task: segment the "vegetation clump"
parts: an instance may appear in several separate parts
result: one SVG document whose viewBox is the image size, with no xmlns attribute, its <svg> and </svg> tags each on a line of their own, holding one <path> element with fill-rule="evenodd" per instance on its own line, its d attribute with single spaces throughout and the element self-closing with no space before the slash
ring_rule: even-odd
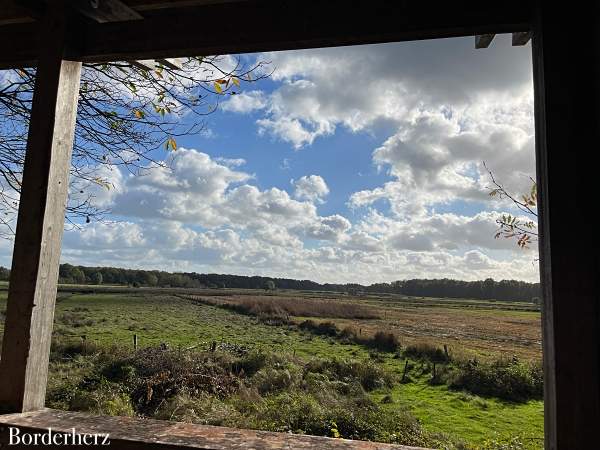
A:
<svg viewBox="0 0 600 450">
<path fill-rule="evenodd" d="M 481 396 L 494 397 L 513 402 L 523 402 L 533 399 L 543 399 L 543 371 L 540 364 L 522 363 L 516 358 L 512 359 L 500 359 L 490 363 L 485 363 L 472 360 L 460 366 L 458 372 L 450 383 L 450 388 L 464 390 Z"/>
<path fill-rule="evenodd" d="M 416 359 L 425 359 L 434 363 L 449 363 L 451 360 L 449 353 L 445 350 L 436 346 L 426 343 L 417 343 L 419 344 L 408 345 L 404 351 L 404 356 Z"/>
<path fill-rule="evenodd" d="M 181 351 L 160 347 L 150 347 L 128 354 L 99 349 L 94 356 L 77 356 L 94 358 L 85 375 L 76 384 L 68 383 L 50 388 L 47 405 L 110 415 L 133 415 L 208 424 L 398 443 L 410 445 L 433 446 L 437 438 L 422 429 L 419 423 L 410 413 L 402 411 L 387 412 L 367 394 L 378 389 L 389 390 L 396 384 L 395 377 L 381 365 L 369 360 L 323 359 L 301 360 L 288 355 L 259 351 L 233 352 L 221 351 Z M 55 353 L 73 354 L 68 347 L 56 347 Z"/>
</svg>

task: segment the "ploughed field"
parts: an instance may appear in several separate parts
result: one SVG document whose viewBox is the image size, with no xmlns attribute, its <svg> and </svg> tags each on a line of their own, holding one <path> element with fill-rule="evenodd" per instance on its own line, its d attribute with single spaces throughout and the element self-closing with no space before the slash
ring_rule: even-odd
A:
<svg viewBox="0 0 600 450">
<path fill-rule="evenodd" d="M 536 306 L 527 303 L 405 297 L 392 295 L 353 295 L 313 292 L 218 289 L 196 290 L 82 286 L 76 287 L 60 286 L 56 311 L 47 406 L 119 415 L 138 415 L 211 424 L 394 442 L 438 448 L 473 449 L 535 449 L 543 447 L 543 404 L 541 400 L 541 345 L 540 314 Z M 6 291 L 0 293 L 0 328 L 3 324 Z M 139 349 L 132 348 L 135 334 Z"/>
</svg>

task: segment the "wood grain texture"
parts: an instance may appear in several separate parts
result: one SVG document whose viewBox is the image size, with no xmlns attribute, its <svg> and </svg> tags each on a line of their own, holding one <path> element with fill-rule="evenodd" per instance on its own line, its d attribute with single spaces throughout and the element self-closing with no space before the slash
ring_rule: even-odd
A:
<svg viewBox="0 0 600 450">
<path fill-rule="evenodd" d="M 478 49 L 488 48 L 495 36 L 495 34 L 485 34 L 481 35 L 477 35 L 475 38 L 475 48 Z"/>
<path fill-rule="evenodd" d="M 600 139 L 600 46 L 598 5 L 590 3 L 583 9 L 548 2 L 540 3 L 533 34 L 533 50 L 535 102 L 537 174 L 539 198 L 540 264 L 543 292 L 543 345 L 545 376 L 545 449 L 550 450 L 598 448 L 597 428 L 600 422 L 600 245 L 594 212 L 597 201 L 597 166 L 591 160 Z"/>
<path fill-rule="evenodd" d="M 80 433 L 110 433 L 111 446 L 102 448 L 159 450 L 191 448 L 196 449 L 227 450 L 231 449 L 246 450 L 277 450 L 282 449 L 305 450 L 425 450 L 407 446 L 313 436 L 240 429 L 126 417 L 103 417 L 74 412 L 67 412 L 48 409 L 29 413 L 0 416 L 0 444 L 6 444 L 8 440 L 7 426 L 16 426 L 25 431 L 42 431 L 52 428 L 53 432 L 70 432 L 74 428 Z"/>
<path fill-rule="evenodd" d="M 527 44 L 530 40 L 532 35 L 531 32 L 515 32 L 517 33 L 512 33 L 512 45 L 515 46 L 523 46 Z"/>
<path fill-rule="evenodd" d="M 477 35 L 481 34 L 526 31 L 530 30 L 531 12 L 531 0 L 510 0 L 503 2 L 483 2 L 467 0 L 459 3 L 376 0 L 329 0 L 325 2 L 314 0 L 249 0 L 233 2 L 143 11 L 144 20 L 108 23 L 90 23 L 73 34 L 73 50 L 69 57 L 86 62 L 151 59 L 323 47 Z M 0 50 L 0 67 L 10 67 L 36 64 L 37 49 L 19 43 L 33 28 L 21 27 L 14 28 L 4 38 L 16 41 L 16 49 L 9 46 Z M 0 46 L 3 46 L 3 30 L 0 26 Z"/>
<path fill-rule="evenodd" d="M 7 411 L 23 411 L 39 409 L 44 406 L 49 355 L 64 218 L 78 97 L 81 63 L 62 60 L 66 32 L 64 18 L 58 15 L 49 19 L 45 25 L 45 45 L 40 51 L 41 56 L 38 68 L 30 123 L 15 241 L 0 365 L 0 409 Z"/>
<path fill-rule="evenodd" d="M 88 0 L 84 1 L 78 0 L 73 0 L 70 4 L 82 14 L 91 19 L 99 23 L 112 22 L 117 22 L 133 20 L 140 20 L 144 18 L 137 12 L 124 3 L 119 0 Z"/>
</svg>

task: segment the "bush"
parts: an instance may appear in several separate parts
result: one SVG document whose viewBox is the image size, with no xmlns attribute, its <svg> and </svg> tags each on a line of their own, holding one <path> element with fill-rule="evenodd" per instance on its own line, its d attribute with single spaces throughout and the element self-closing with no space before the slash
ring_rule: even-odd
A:
<svg viewBox="0 0 600 450">
<path fill-rule="evenodd" d="M 393 377 L 384 368 L 369 361 L 350 361 L 335 359 L 330 360 L 314 360 L 307 364 L 305 372 L 320 373 L 326 375 L 329 380 L 334 380 L 348 382 L 354 380 L 358 381 L 363 388 L 368 391 L 383 387 L 391 387 L 393 384 Z"/>
<path fill-rule="evenodd" d="M 334 337 L 338 335 L 338 329 L 334 322 L 328 321 L 317 323 L 312 320 L 306 320 L 299 325 L 299 328 L 302 330 L 308 331 L 314 334 Z"/>
<path fill-rule="evenodd" d="M 129 396 L 123 389 L 121 385 L 107 382 L 103 382 L 92 391 L 79 390 L 74 393 L 69 405 L 69 409 L 79 411 L 86 411 L 98 415 L 123 416 L 134 416 L 134 410 Z"/>
<path fill-rule="evenodd" d="M 367 345 L 369 345 L 374 348 L 381 351 L 394 352 L 398 350 L 401 345 L 399 339 L 393 332 L 389 332 L 377 331 L 373 337 Z"/>
<path fill-rule="evenodd" d="M 268 367 L 261 370 L 252 377 L 252 386 L 255 387 L 260 394 L 265 394 L 278 392 L 289 389 L 298 384 L 301 378 L 301 374 L 298 366 L 291 365 L 280 367 Z"/>
<path fill-rule="evenodd" d="M 240 415 L 236 409 L 231 405 L 216 397 L 205 393 L 201 393 L 195 396 L 185 393 L 176 395 L 163 403 L 156 412 L 153 417 L 158 419 L 217 426 L 235 426 L 238 420 Z"/>
<path fill-rule="evenodd" d="M 267 362 L 267 355 L 260 351 L 252 351 L 238 360 L 235 364 L 235 368 L 237 369 L 238 373 L 248 375 L 246 376 L 251 376 L 257 372 L 265 366 Z"/>
<path fill-rule="evenodd" d="M 409 357 L 415 359 L 425 359 L 432 362 L 437 363 L 448 363 L 451 359 L 442 348 L 437 347 L 430 344 L 424 343 L 409 345 L 404 351 L 405 357 Z"/>
<path fill-rule="evenodd" d="M 526 364 L 519 362 L 516 358 L 511 360 L 502 359 L 489 364 L 474 361 L 470 361 L 462 365 L 450 384 L 451 388 L 465 390 L 477 395 L 493 397 L 515 402 L 523 402 L 533 399 L 543 399 L 543 386 L 542 369 L 539 364 Z"/>
<path fill-rule="evenodd" d="M 224 351 L 219 348 L 209 352 L 181 352 L 158 348 L 146 348 L 132 354 L 115 350 L 99 352 L 89 359 L 91 363 L 79 380 L 66 380 L 50 391 L 49 404 L 98 414 L 119 415 L 135 415 L 204 424 L 370 440 L 425 447 L 447 448 L 448 440 L 440 440 L 423 430 L 417 420 L 408 412 L 389 412 L 374 402 L 366 391 L 393 387 L 393 377 L 383 366 L 370 360 L 359 361 L 315 359 L 307 363 L 297 359 L 270 352 Z"/>
<path fill-rule="evenodd" d="M 359 334 L 356 328 L 351 326 L 345 326 L 340 332 L 338 337 L 342 340 L 350 343 L 352 342 L 356 342 L 357 338 Z"/>
<path fill-rule="evenodd" d="M 102 350 L 93 342 L 89 342 L 84 340 L 76 341 L 53 340 L 51 347 L 50 360 L 55 361 L 75 357 L 79 355 L 91 355 L 99 353 Z"/>
<path fill-rule="evenodd" d="M 181 353 L 177 351 L 158 348 L 147 348 L 138 351 L 131 356 L 113 361 L 102 370 L 101 375 L 111 381 L 124 382 L 130 391 L 133 404 L 138 413 L 147 414 L 155 410 L 159 405 L 177 395 L 182 394 L 196 395 L 200 393 L 207 393 L 220 397 L 225 397 L 235 392 L 240 384 L 239 378 L 232 373 L 233 363 L 232 358 L 228 355 L 220 353 Z M 127 380 L 123 379 L 129 372 L 137 375 Z"/>
</svg>

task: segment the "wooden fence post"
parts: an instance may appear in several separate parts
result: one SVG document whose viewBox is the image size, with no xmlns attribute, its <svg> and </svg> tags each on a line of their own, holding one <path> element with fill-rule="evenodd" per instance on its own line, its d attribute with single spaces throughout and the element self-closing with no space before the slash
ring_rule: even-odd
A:
<svg viewBox="0 0 600 450">
<path fill-rule="evenodd" d="M 61 13 L 60 2 L 50 2 L 43 33 L 39 38 L 41 45 L 39 56 L 29 129 L 8 297 L 0 369 L 0 409 L 5 412 L 35 411 L 44 407 L 50 346 L 66 203 L 80 79 L 81 63 L 62 60 L 66 44 L 66 16 Z"/>
</svg>

